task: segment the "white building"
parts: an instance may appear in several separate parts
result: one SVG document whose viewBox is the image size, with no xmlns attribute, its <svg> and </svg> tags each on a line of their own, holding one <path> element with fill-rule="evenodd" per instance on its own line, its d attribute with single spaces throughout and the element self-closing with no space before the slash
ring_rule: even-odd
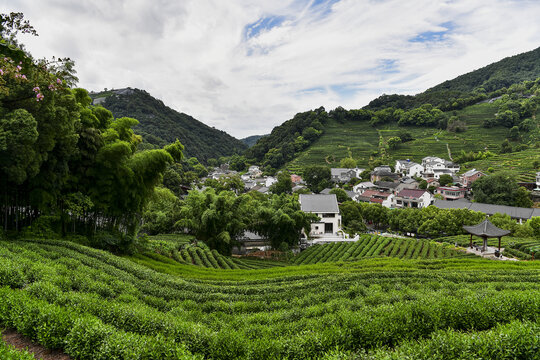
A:
<svg viewBox="0 0 540 360">
<path fill-rule="evenodd" d="M 301 210 L 308 213 L 314 213 L 319 217 L 319 221 L 313 222 L 311 225 L 310 237 L 322 237 L 327 236 L 332 237 L 336 236 L 341 229 L 341 217 L 339 210 L 337 199 L 335 194 L 324 195 L 316 194 L 300 194 L 299 201 L 301 206 Z"/>
<path fill-rule="evenodd" d="M 410 177 L 421 176 L 422 172 L 424 172 L 424 166 L 421 165 L 415 162 L 412 162 L 408 160 L 397 160 L 396 162 L 395 169 L 395 173 L 401 174 Z"/>
<path fill-rule="evenodd" d="M 460 165 L 450 161 L 437 157 L 425 157 L 422 161 L 422 165 L 424 168 L 422 175 L 425 178 L 433 178 L 439 179 L 441 175 L 445 174 L 452 175 L 456 174 L 460 169 Z"/>
<path fill-rule="evenodd" d="M 266 178 L 265 182 L 265 186 L 269 188 L 272 185 L 277 182 L 277 179 L 274 177 L 269 176 L 269 177 Z"/>
<path fill-rule="evenodd" d="M 536 189 L 534 190 L 540 191 L 540 172 L 537 172 L 536 175 Z"/>
<path fill-rule="evenodd" d="M 408 207 L 413 208 L 423 208 L 427 207 L 432 204 L 433 200 L 433 196 L 429 191 L 418 189 L 404 189 L 399 192 L 393 199 L 393 206 L 399 208 L 404 208 Z"/>
</svg>

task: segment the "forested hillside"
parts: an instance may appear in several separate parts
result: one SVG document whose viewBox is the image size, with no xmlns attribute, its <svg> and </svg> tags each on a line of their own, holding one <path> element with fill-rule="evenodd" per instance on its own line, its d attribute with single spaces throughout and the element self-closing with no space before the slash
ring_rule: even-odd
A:
<svg viewBox="0 0 540 360">
<path fill-rule="evenodd" d="M 92 94 L 95 103 L 99 103 L 112 112 L 115 117 L 130 117 L 135 118 L 140 122 L 134 129 L 138 134 L 142 135 L 145 142 L 161 147 L 178 139 L 184 145 L 186 157 L 196 157 L 201 161 L 205 161 L 210 158 L 217 158 L 241 152 L 248 147 L 244 143 L 222 131 L 208 126 L 186 114 L 178 112 L 168 107 L 161 101 L 153 97 L 144 90 L 134 89 L 121 89 Z"/>
</svg>

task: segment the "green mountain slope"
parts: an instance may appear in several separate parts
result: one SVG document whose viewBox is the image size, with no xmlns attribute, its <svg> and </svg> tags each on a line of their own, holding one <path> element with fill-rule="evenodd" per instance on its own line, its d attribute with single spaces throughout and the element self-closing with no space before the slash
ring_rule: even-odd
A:
<svg viewBox="0 0 540 360">
<path fill-rule="evenodd" d="M 540 53 L 540 49 L 511 57 L 443 83 L 415 96 L 395 95 L 382 95 L 362 109 L 346 110 L 340 107 L 327 112 L 322 108 L 317 110 L 316 116 L 309 116 L 312 112 L 301 113 L 274 129 L 270 135 L 260 140 L 246 152 L 247 156 L 260 162 L 268 169 L 285 167 L 295 172 L 308 165 L 317 165 L 337 166 L 342 158 L 353 157 L 361 167 L 380 163 L 391 163 L 397 159 L 409 159 L 418 161 L 424 156 L 433 155 L 451 159 L 465 152 L 490 150 L 497 153 L 507 138 L 514 149 L 520 150 L 540 144 Z M 304 131 L 311 127 L 318 132 L 306 142 Z M 398 138 L 396 147 L 388 140 Z"/>
<path fill-rule="evenodd" d="M 428 89 L 425 93 L 431 93 L 443 90 L 456 90 L 466 92 L 471 91 L 478 87 L 482 87 L 488 92 L 497 90 L 504 87 L 508 87 L 513 84 L 528 80 L 535 80 L 540 74 L 540 47 L 534 50 L 513 56 L 505 58 L 495 63 L 491 64 L 479 69 L 462 75 L 452 80 L 446 81 L 432 88 Z"/>
<path fill-rule="evenodd" d="M 258 140 L 267 135 L 253 135 L 248 137 L 240 139 L 240 141 L 241 141 L 249 147 L 253 146 Z"/>
<path fill-rule="evenodd" d="M 330 166 L 336 167 L 340 160 L 350 155 L 357 161 L 359 166 L 364 167 L 379 157 L 380 139 L 387 139 L 407 131 L 415 140 L 401 144 L 396 150 L 386 149 L 388 163 L 392 163 L 398 159 L 410 159 L 418 162 L 424 157 L 430 155 L 449 158 L 449 153 L 454 156 L 458 155 L 462 150 L 475 152 L 487 149 L 494 152 L 498 150 L 510 130 L 500 126 L 488 129 L 482 127 L 483 121 L 487 118 L 494 118 L 498 106 L 488 103 L 484 103 L 468 107 L 456 113 L 467 125 L 467 132 L 455 133 L 435 128 L 408 126 L 399 126 L 395 123 L 384 124 L 376 127 L 372 126 L 367 122 L 354 122 L 340 123 L 332 119 L 327 123 L 323 135 L 287 165 L 290 170 L 296 171 L 305 166 L 326 164 Z"/>
<path fill-rule="evenodd" d="M 185 147 L 185 157 L 197 157 L 201 162 L 211 158 L 217 158 L 243 152 L 247 147 L 244 143 L 222 131 L 208 126 L 186 114 L 175 111 L 142 89 L 123 89 L 91 94 L 95 104 L 100 104 L 111 111 L 115 117 L 131 117 L 137 119 L 140 123 L 135 129 L 137 133 L 142 135 L 144 140 L 149 143 L 160 146 L 173 142 L 177 137 Z"/>
</svg>

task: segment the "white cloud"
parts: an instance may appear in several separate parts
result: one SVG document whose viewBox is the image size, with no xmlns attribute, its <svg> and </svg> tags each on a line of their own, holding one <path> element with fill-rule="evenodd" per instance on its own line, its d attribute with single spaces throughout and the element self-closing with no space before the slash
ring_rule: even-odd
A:
<svg viewBox="0 0 540 360">
<path fill-rule="evenodd" d="M 292 1 L 217 0 L 155 1 L 88 1 L 32 0 L 0 1 L 1 12 L 22 11 L 40 33 L 38 38 L 22 37 L 28 48 L 36 57 L 50 56 L 71 57 L 76 61 L 80 85 L 90 90 L 107 88 L 138 87 L 161 99 L 169 106 L 238 137 L 266 133 L 296 113 L 323 105 L 328 109 L 341 105 L 347 108 L 358 108 L 382 93 L 417 93 L 446 80 L 509 56 L 536 48 L 540 31 L 540 2 L 503 0 L 407 1 L 390 0 Z M 428 37 L 435 32 L 434 41 L 408 41 L 422 34 Z M 248 25 L 252 26 L 252 32 L 245 31 Z"/>
</svg>

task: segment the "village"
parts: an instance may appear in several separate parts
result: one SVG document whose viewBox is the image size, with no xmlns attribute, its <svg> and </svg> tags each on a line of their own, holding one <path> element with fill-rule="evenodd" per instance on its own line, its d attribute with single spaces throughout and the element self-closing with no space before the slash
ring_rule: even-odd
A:
<svg viewBox="0 0 540 360">
<path fill-rule="evenodd" d="M 302 211 L 315 214 L 319 217 L 318 221 L 312 223 L 310 234 L 302 233 L 300 249 L 314 244 L 345 241 L 355 241 L 359 235 L 352 236 L 343 230 L 338 198 L 332 189 L 343 189 L 349 201 L 377 204 L 390 209 L 415 208 L 419 209 L 431 206 L 441 209 L 466 209 L 483 213 L 489 216 L 496 214 L 506 214 L 520 224 L 536 216 L 540 216 L 540 209 L 480 203 L 473 200 L 472 184 L 481 177 L 489 175 L 479 170 L 471 169 L 460 174 L 461 165 L 439 157 L 427 156 L 419 163 L 408 160 L 397 160 L 393 167 L 389 165 L 378 166 L 369 172 L 362 168 L 331 168 L 331 182 L 333 186 L 325 188 L 317 194 L 311 193 L 302 177 L 291 173 L 292 191 L 299 194 L 299 200 Z M 211 172 L 207 177 L 216 180 L 228 176 L 240 176 L 246 191 L 256 191 L 266 195 L 271 193 L 270 187 L 278 181 L 276 176 L 264 176 L 260 167 L 252 164 L 245 173 L 240 175 L 225 164 Z M 240 240 L 244 251 L 266 249 L 264 239 L 256 233 L 246 232 Z M 520 184 L 530 189 L 532 197 L 540 196 L 540 172 L 536 172 L 536 182 Z M 378 229 L 367 229 L 371 232 L 378 233 Z M 389 236 L 398 236 L 388 233 L 384 233 Z M 404 234 L 412 236 L 416 234 Z"/>
</svg>

